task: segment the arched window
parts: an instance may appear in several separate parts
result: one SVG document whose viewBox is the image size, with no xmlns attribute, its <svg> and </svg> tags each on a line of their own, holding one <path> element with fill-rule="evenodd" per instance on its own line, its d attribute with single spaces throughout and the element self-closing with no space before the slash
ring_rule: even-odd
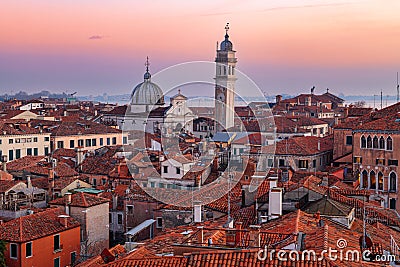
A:
<svg viewBox="0 0 400 267">
<path fill-rule="evenodd" d="M 374 149 L 378 149 L 378 140 L 377 136 L 374 136 L 373 141 L 373 147 Z"/>
<path fill-rule="evenodd" d="M 389 191 L 396 192 L 397 190 L 397 176 L 395 172 L 391 172 L 389 176 Z"/>
<path fill-rule="evenodd" d="M 383 174 L 384 173 L 380 172 L 378 174 L 378 190 L 383 190 L 384 186 Z"/>
<path fill-rule="evenodd" d="M 362 180 L 361 183 L 363 189 L 364 187 L 364 189 L 368 188 L 368 174 L 366 170 L 365 169 L 362 173 L 362 177 L 361 175 Z"/>
<path fill-rule="evenodd" d="M 385 145 L 387 145 L 386 149 L 389 150 L 393 150 L 393 142 L 391 137 L 389 136 L 387 139 L 387 144 Z"/>
<path fill-rule="evenodd" d="M 381 136 L 379 140 L 379 149 L 385 149 L 385 140 L 383 136 Z"/>
<path fill-rule="evenodd" d="M 361 148 L 366 148 L 366 139 L 363 135 L 361 138 Z"/>
<path fill-rule="evenodd" d="M 367 148 L 372 148 L 372 140 L 371 136 L 368 136 L 367 139 Z"/>
<path fill-rule="evenodd" d="M 371 171 L 370 174 L 370 189 L 376 189 L 376 176 L 374 171 Z"/>
</svg>

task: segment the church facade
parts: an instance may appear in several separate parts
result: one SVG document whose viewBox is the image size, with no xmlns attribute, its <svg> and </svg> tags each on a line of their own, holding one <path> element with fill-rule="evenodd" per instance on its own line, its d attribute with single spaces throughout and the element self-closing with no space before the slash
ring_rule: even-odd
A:
<svg viewBox="0 0 400 267">
<path fill-rule="evenodd" d="M 184 132 L 192 133 L 198 129 L 193 129 L 193 123 L 200 119 L 201 114 L 196 115 L 187 104 L 187 97 L 182 94 L 180 89 L 176 95 L 170 97 L 170 104 L 166 106 L 165 97 L 162 88 L 151 80 L 151 75 L 149 69 L 149 62 L 147 57 L 146 65 L 146 70 L 143 81 L 134 87 L 129 104 L 123 108 L 117 107 L 107 114 L 104 114 L 101 120 L 115 123 L 121 129 L 125 131 L 137 131 L 167 135 Z M 216 65 L 215 74 L 215 108 L 212 116 L 215 121 L 215 127 L 208 127 L 215 132 L 230 128 L 234 126 L 234 117 L 235 86 L 236 78 L 235 71 L 237 59 L 235 56 L 236 51 L 233 50 L 233 45 L 229 38 L 228 32 L 229 28 L 229 24 L 227 24 L 225 38 L 217 48 L 215 61 Z M 200 136 L 205 136 L 200 133 Z"/>
</svg>

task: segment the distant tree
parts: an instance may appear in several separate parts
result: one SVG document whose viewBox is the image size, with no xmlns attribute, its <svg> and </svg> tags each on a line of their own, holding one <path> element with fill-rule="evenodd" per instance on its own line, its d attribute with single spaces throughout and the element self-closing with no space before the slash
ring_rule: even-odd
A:
<svg viewBox="0 0 400 267">
<path fill-rule="evenodd" d="M 357 108 L 361 108 L 365 107 L 366 103 L 365 101 L 361 100 L 362 101 L 357 101 L 352 105 Z"/>
<path fill-rule="evenodd" d="M 4 240 L 0 240 L 0 267 L 6 267 L 5 254 L 6 246 L 6 242 Z"/>
</svg>

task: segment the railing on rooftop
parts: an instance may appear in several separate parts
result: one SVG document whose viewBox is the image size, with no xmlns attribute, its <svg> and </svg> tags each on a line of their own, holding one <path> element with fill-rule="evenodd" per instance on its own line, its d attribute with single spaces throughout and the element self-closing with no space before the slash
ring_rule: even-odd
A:
<svg viewBox="0 0 400 267">
<path fill-rule="evenodd" d="M 396 257 L 396 259 L 400 259 L 400 248 L 396 242 L 392 235 L 390 235 L 390 245 L 391 255 L 397 256 Z"/>
</svg>

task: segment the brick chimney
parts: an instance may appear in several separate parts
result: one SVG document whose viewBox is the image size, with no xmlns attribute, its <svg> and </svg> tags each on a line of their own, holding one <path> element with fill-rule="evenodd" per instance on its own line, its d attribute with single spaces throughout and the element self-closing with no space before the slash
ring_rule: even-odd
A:
<svg viewBox="0 0 400 267">
<path fill-rule="evenodd" d="M 251 247 L 255 247 L 260 248 L 261 246 L 261 239 L 260 230 L 261 226 L 259 225 L 250 225 L 250 238 L 252 242 L 252 243 Z"/>
<path fill-rule="evenodd" d="M 65 204 L 65 213 L 68 215 L 70 215 L 70 206 L 72 199 L 72 194 L 69 192 L 68 192 L 64 194 Z"/>
<path fill-rule="evenodd" d="M 67 215 L 59 215 L 58 217 L 59 223 L 65 227 L 66 229 L 68 226 L 68 220 L 69 216 Z"/>
<path fill-rule="evenodd" d="M 201 226 L 196 227 L 200 230 L 198 230 L 198 234 L 197 239 L 198 237 L 197 243 L 201 245 L 203 245 L 204 241 L 204 228 L 205 227 Z"/>
<path fill-rule="evenodd" d="M 235 225 L 236 230 L 235 241 L 236 247 L 240 245 L 242 241 L 243 235 L 242 226 L 242 222 L 236 222 Z"/>
<path fill-rule="evenodd" d="M 54 180 L 54 172 L 53 168 L 49 168 L 49 177 L 48 175 L 49 180 Z"/>
</svg>

